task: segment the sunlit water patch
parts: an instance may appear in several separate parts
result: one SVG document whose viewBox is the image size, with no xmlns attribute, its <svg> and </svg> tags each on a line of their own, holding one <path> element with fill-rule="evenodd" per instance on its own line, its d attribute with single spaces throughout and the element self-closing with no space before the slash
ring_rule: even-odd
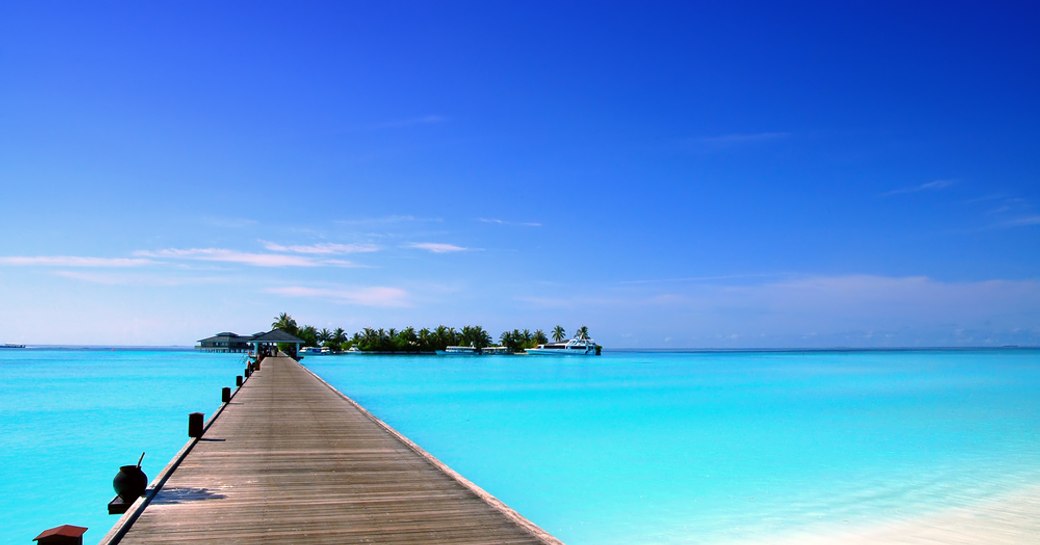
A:
<svg viewBox="0 0 1040 545">
<path fill-rule="evenodd" d="M 853 526 L 908 518 L 973 502 L 1040 481 L 1040 352 L 1028 350 L 918 352 L 608 353 L 599 358 L 342 356 L 306 358 L 303 363 L 446 463 L 570 545 L 629 543 L 727 543 L 839 525 Z"/>
</svg>

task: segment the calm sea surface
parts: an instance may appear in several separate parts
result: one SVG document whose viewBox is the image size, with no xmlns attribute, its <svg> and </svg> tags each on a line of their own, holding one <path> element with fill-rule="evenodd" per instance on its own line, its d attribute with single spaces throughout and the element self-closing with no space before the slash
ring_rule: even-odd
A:
<svg viewBox="0 0 1040 545">
<path fill-rule="evenodd" d="M 387 356 L 312 357 L 303 360 L 310 368 L 443 461 L 568 544 L 720 543 L 750 540 L 814 527 L 823 532 L 844 526 L 907 518 L 934 510 L 962 505 L 1040 481 L 1040 350 L 744 353 L 607 353 L 600 358 L 536 357 L 460 357 L 418 358 Z"/>
<path fill-rule="evenodd" d="M 29 544 L 40 531 L 63 524 L 89 527 L 83 543 L 96 544 L 119 517 L 107 515 L 107 503 L 115 496 L 111 484 L 120 465 L 135 464 L 143 451 L 147 453 L 142 467 L 151 481 L 187 440 L 187 414 L 198 411 L 210 415 L 220 404 L 220 387 L 234 385 L 234 378 L 244 370 L 243 355 L 195 353 L 191 351 L 0 349 L 0 514 L 0 544 Z"/>
<path fill-rule="evenodd" d="M 908 352 L 656 353 L 608 352 L 600 358 L 496 357 L 313 356 L 303 360 L 311 369 L 449 465 L 570 545 L 629 543 L 725 543 L 793 531 L 901 519 L 994 496 L 1040 480 L 1040 350 Z M 219 404 L 219 390 L 242 371 L 242 355 L 203 354 L 185 351 L 0 350 L 0 504 L 5 522 L 0 527 L 0 543 L 28 543 L 42 529 L 65 523 L 90 527 L 85 543 L 96 543 L 118 517 L 105 514 L 114 472 L 146 451 L 144 470 L 152 479 L 186 440 L 187 412 L 212 412 Z"/>
</svg>

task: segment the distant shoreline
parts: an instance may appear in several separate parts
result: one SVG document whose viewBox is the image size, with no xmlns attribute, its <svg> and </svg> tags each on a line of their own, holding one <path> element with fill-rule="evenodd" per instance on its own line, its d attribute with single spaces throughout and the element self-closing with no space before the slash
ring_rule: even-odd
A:
<svg viewBox="0 0 1040 545">
<path fill-rule="evenodd" d="M 631 353 L 721 354 L 730 353 L 836 353 L 859 352 L 918 352 L 941 351 L 946 352 L 1040 350 L 1040 346 L 963 346 L 939 347 L 898 347 L 882 348 L 860 347 L 800 348 L 612 348 L 608 349 L 604 348 L 604 352 Z M 195 347 L 191 345 L 103 345 L 25 344 L 25 348 L 11 348 L 7 350 L 86 350 L 195 351 Z M 429 352 L 369 352 L 365 355 L 437 355 Z"/>
</svg>

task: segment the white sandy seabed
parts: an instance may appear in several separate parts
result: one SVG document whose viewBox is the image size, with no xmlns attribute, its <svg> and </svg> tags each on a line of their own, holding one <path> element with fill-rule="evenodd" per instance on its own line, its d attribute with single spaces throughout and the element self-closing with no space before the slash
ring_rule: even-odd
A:
<svg viewBox="0 0 1040 545">
<path fill-rule="evenodd" d="M 1037 545 L 1040 541 L 1040 485 L 1034 485 L 966 507 L 953 508 L 911 519 L 858 528 L 834 528 L 755 541 L 757 545 L 942 545 Z"/>
</svg>

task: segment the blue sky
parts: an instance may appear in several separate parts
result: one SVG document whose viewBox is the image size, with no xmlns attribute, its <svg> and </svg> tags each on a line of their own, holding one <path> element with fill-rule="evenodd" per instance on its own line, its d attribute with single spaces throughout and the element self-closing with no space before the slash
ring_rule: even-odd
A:
<svg viewBox="0 0 1040 545">
<path fill-rule="evenodd" d="M 495 335 L 505 329 L 587 326 L 606 347 L 780 347 L 1040 344 L 1040 9 L 1027 2 L 630 2 L 7 2 L 0 5 L 0 301 L 0 343 L 186 344 L 223 329 L 246 333 L 266 329 L 279 311 L 319 327 L 389 327 L 482 324 Z"/>
</svg>

